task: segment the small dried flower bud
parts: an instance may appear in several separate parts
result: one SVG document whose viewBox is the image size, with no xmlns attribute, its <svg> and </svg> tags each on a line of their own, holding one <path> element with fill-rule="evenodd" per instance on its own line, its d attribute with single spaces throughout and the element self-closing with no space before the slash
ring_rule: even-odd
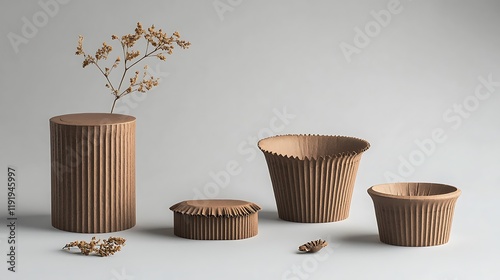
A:
<svg viewBox="0 0 500 280">
<path fill-rule="evenodd" d="M 106 42 L 103 42 L 102 47 L 96 51 L 96 52 L 95 56 L 96 60 L 107 59 L 108 55 L 112 50 L 112 47 L 106 44 Z"/>
<path fill-rule="evenodd" d="M 75 54 L 78 55 L 84 55 L 83 46 L 83 41 L 84 37 L 81 35 L 79 35 L 78 43 L 77 46 L 77 50 Z"/>
<path fill-rule="evenodd" d="M 93 57 L 89 55 L 87 55 L 84 60 L 83 63 L 83 68 L 84 68 L 89 65 L 95 63 L 95 61 Z"/>
<path fill-rule="evenodd" d="M 162 54 L 161 53 L 156 56 L 161 60 L 164 61 L 166 60 L 166 57 Z"/>
<path fill-rule="evenodd" d="M 135 30 L 136 34 L 141 35 L 143 32 L 144 34 L 144 31 L 141 23 L 139 22 L 137 22 L 137 26 Z"/>
<path fill-rule="evenodd" d="M 128 61 L 132 60 L 140 55 L 140 52 L 138 51 L 130 51 L 126 53 L 126 60 L 130 60 Z"/>
</svg>

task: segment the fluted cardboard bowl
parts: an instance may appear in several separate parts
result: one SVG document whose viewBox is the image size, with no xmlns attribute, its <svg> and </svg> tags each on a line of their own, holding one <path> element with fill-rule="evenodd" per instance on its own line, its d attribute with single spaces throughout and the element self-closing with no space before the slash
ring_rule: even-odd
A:
<svg viewBox="0 0 500 280">
<path fill-rule="evenodd" d="M 393 245 L 416 247 L 441 245 L 447 243 L 449 240 L 455 204 L 462 191 L 457 188 L 449 185 L 433 183 L 406 182 L 402 183 L 394 183 L 375 185 L 368 189 L 368 193 L 373 200 L 379 233 L 381 242 Z"/>
<path fill-rule="evenodd" d="M 170 207 L 174 214 L 174 234 L 180 237 L 199 240 L 233 240 L 249 238 L 258 234 L 258 211 L 262 210 L 257 204 L 250 202 L 240 200 L 224 199 L 208 199 L 206 200 L 191 200 L 179 202 Z"/>
<path fill-rule="evenodd" d="M 370 145 L 367 141 L 353 137 L 341 136 L 313 135 L 280 135 L 263 139 L 258 142 L 258 146 L 265 156 L 270 174 L 279 216 L 282 220 L 307 223 L 320 223 L 344 220 L 348 217 L 356 175 L 362 153 L 368 149 Z"/>
</svg>

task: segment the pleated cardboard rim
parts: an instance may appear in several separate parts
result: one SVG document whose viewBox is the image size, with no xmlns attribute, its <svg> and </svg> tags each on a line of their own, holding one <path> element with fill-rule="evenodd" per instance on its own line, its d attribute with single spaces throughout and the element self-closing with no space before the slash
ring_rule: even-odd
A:
<svg viewBox="0 0 500 280">
<path fill-rule="evenodd" d="M 186 215 L 211 217 L 226 217 L 247 216 L 256 213 L 261 210 L 261 207 L 254 203 L 242 200 L 222 199 L 214 200 L 189 200 L 180 202 L 171 206 L 169 209 L 174 212 Z M 193 205 L 189 203 L 199 203 L 199 205 Z"/>
<path fill-rule="evenodd" d="M 440 183 L 420 182 L 397 182 L 395 183 L 388 183 L 375 185 L 371 187 L 367 190 L 370 195 L 392 199 L 399 200 L 414 200 L 412 201 L 419 200 L 443 200 L 455 198 L 461 195 L 461 190 L 456 187 L 449 185 Z M 398 185 L 400 184 L 417 185 L 421 184 L 426 185 L 436 186 L 448 188 L 450 191 L 446 193 L 441 194 L 427 195 L 423 196 L 413 195 L 399 195 L 382 192 L 377 190 L 377 187 L 385 186 L 390 185 Z"/>
<path fill-rule="evenodd" d="M 342 157 L 355 156 L 364 152 L 370 148 L 370 143 L 363 139 L 355 137 L 338 135 L 331 135 L 309 134 L 284 134 L 282 135 L 277 135 L 265 138 L 258 141 L 258 148 L 264 153 L 283 158 L 297 160 L 319 161 L 321 160 L 338 158 Z M 363 148 L 355 151 L 347 152 L 343 152 L 334 154 L 326 155 L 322 155 L 316 158 L 304 156 L 304 159 L 297 156 L 290 155 L 286 155 L 267 150 L 261 147 L 261 142 L 266 141 L 270 139 L 279 137 L 283 137 L 285 136 L 291 136 L 310 137 L 335 138 L 343 138 L 352 140 L 359 141 L 365 144 Z"/>
</svg>

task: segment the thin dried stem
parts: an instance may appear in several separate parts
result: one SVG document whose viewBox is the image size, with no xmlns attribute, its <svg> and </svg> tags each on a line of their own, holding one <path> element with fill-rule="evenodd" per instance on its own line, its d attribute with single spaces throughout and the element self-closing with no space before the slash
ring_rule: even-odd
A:
<svg viewBox="0 0 500 280">
<path fill-rule="evenodd" d="M 113 111 L 115 107 L 116 103 L 119 98 L 120 97 L 115 97 L 114 101 L 113 101 L 110 113 L 113 113 Z"/>
</svg>

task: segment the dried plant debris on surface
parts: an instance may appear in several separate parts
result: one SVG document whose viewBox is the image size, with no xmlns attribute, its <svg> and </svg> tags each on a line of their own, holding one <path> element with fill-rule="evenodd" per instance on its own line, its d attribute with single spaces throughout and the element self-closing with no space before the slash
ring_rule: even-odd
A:
<svg viewBox="0 0 500 280">
<path fill-rule="evenodd" d="M 327 246 L 328 246 L 328 244 L 325 240 L 319 239 L 317 240 L 308 242 L 300 246 L 299 247 L 299 251 L 310 253 L 314 253 L 319 251 L 323 248 Z"/>
<path fill-rule="evenodd" d="M 65 245 L 62 249 L 70 250 L 73 246 L 79 248 L 82 254 L 87 255 L 93 254 L 98 255 L 102 257 L 113 255 L 117 252 L 121 250 L 121 247 L 125 245 L 126 239 L 119 237 L 110 237 L 106 240 L 97 239 L 93 236 L 90 242 L 82 241 L 77 241 L 71 242 Z"/>
</svg>

